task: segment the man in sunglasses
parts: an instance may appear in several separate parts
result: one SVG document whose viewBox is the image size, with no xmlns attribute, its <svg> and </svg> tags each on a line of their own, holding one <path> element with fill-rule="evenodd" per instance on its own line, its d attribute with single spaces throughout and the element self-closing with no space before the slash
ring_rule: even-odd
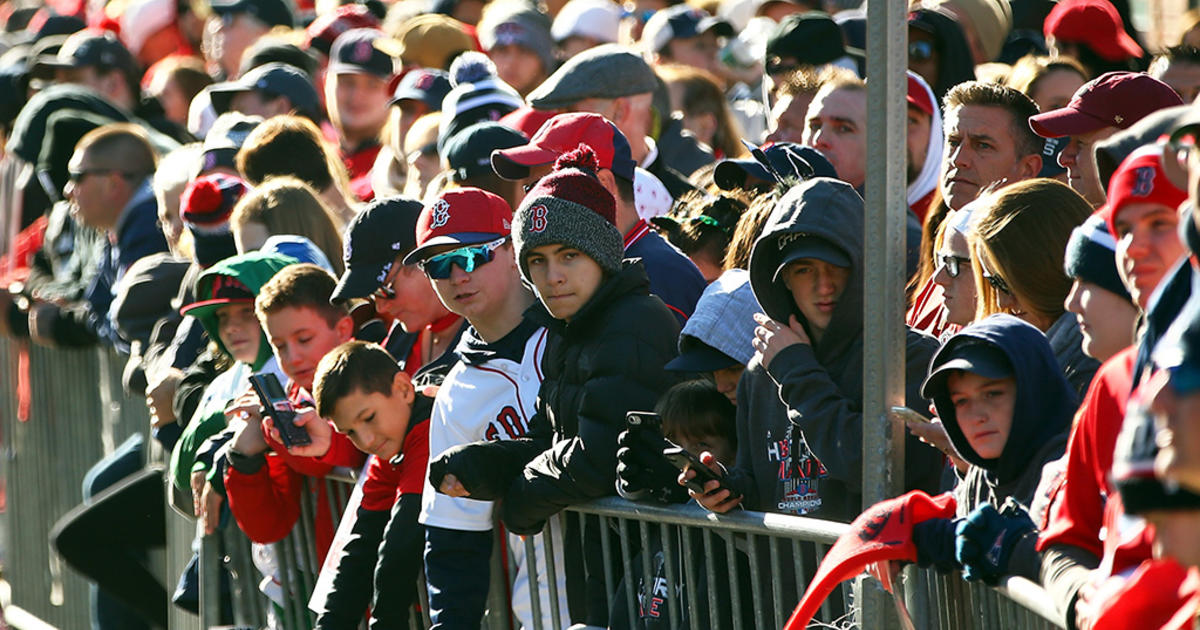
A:
<svg viewBox="0 0 1200 630">
<path fill-rule="evenodd" d="M 125 347 L 108 316 L 117 281 L 134 261 L 150 254 L 167 251 L 165 238 L 157 226 L 157 205 L 151 188 L 151 178 L 156 166 L 156 155 L 144 131 L 136 125 L 122 123 L 102 126 L 87 133 L 79 142 L 68 164 L 68 181 L 63 191 L 73 215 L 82 223 L 107 235 L 96 276 L 85 292 L 83 302 L 76 304 L 60 304 L 53 302 L 35 302 L 29 309 L 30 338 L 46 345 L 87 345 L 104 338 L 118 347 Z"/>
<path fill-rule="evenodd" d="M 453 446 L 478 441 L 512 440 L 524 436 L 542 380 L 540 367 L 547 331 L 523 317 L 534 295 L 522 284 L 510 237 L 512 210 L 501 197 L 478 188 L 467 187 L 442 193 L 422 210 L 416 229 L 417 246 L 403 261 L 421 269 L 446 309 L 465 318 L 469 324 L 456 351 L 460 359 L 442 383 L 430 419 L 429 452 L 436 455 Z M 426 527 L 425 565 L 433 622 L 444 627 L 477 627 L 485 610 L 492 539 L 492 502 L 453 497 L 426 487 L 420 520 Z M 509 544 L 519 568 L 513 595 L 513 611 L 525 627 L 534 627 L 525 571 L 524 545 L 513 535 Z M 570 625 L 567 619 L 551 620 L 549 600 L 543 594 L 540 608 L 546 628 Z M 536 538 L 539 555 L 545 552 L 541 533 Z M 558 593 L 567 592 L 561 574 Z M 565 614 L 567 608 L 563 600 L 558 607 Z"/>
</svg>

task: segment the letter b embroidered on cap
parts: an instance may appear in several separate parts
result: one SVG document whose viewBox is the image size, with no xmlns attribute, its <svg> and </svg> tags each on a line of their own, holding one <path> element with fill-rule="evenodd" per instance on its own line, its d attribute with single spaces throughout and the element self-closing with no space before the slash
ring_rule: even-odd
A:
<svg viewBox="0 0 1200 630">
<path fill-rule="evenodd" d="M 432 219 L 430 228 L 435 229 L 443 226 L 447 224 L 450 218 L 449 213 L 449 204 L 445 199 L 440 199 L 433 205 L 432 212 Z"/>
<path fill-rule="evenodd" d="M 531 207 L 531 213 L 532 217 L 530 223 L 529 232 L 534 233 L 542 233 L 547 228 L 548 224 L 547 218 L 548 210 L 546 206 L 542 204 Z"/>
</svg>

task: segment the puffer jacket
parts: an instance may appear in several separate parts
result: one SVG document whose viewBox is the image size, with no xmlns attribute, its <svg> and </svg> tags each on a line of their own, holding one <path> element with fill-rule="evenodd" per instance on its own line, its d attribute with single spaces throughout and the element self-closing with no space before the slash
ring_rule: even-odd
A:
<svg viewBox="0 0 1200 630">
<path fill-rule="evenodd" d="M 605 279 L 591 299 L 569 322 L 553 318 L 539 301 L 526 314 L 537 325 L 545 326 L 550 333 L 543 361 L 544 378 L 528 434 L 520 439 L 495 442 L 479 442 L 446 450 L 430 464 L 430 479 L 436 489 L 443 475 L 453 473 L 476 500 L 502 500 L 502 519 L 508 530 L 517 534 L 539 533 L 547 518 L 565 507 L 615 493 L 617 435 L 624 429 L 627 411 L 653 409 L 659 397 L 676 379 L 663 365 L 675 357 L 680 324 L 660 299 L 648 293 L 649 282 L 640 260 L 625 260 L 621 271 Z"/>
</svg>

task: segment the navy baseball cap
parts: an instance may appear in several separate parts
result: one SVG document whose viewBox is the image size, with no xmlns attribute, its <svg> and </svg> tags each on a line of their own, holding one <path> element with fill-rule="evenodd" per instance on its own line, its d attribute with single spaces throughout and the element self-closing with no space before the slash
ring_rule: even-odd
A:
<svg viewBox="0 0 1200 630">
<path fill-rule="evenodd" d="M 790 263 L 802 259 L 817 259 L 842 268 L 848 268 L 852 265 L 850 258 L 845 251 L 828 240 L 819 236 L 800 233 L 781 235 L 779 245 L 783 252 L 772 280 L 779 280 L 783 271 Z"/>
<path fill-rule="evenodd" d="M 502 150 L 525 145 L 528 141 L 527 137 L 518 131 L 496 122 L 481 122 L 466 128 L 452 136 L 445 145 L 443 156 L 449 165 L 451 181 L 460 183 L 469 178 L 492 173 L 491 156 L 493 150 Z"/>
<path fill-rule="evenodd" d="M 761 155 L 766 157 L 768 164 L 764 164 L 758 157 L 722 160 L 714 169 L 714 183 L 723 190 L 733 190 L 745 187 L 747 177 L 752 177 L 763 181 L 772 186 L 778 181 L 775 173 L 785 178 L 792 177 L 801 180 L 817 177 L 837 178 L 836 171 L 832 165 L 817 149 L 790 142 L 781 142 L 768 145 L 761 150 Z"/>
<path fill-rule="evenodd" d="M 423 206 L 418 200 L 397 196 L 375 200 L 356 216 L 346 229 L 343 257 L 345 269 L 330 298 L 332 304 L 348 299 L 368 297 L 380 287 L 398 258 L 409 254 L 416 245 L 416 228 Z"/>
<path fill-rule="evenodd" d="M 977 338 L 964 336 L 950 339 L 947 343 L 956 345 L 935 356 L 935 361 L 941 358 L 942 362 L 933 367 L 921 387 L 921 396 L 931 400 L 936 396 L 945 392 L 945 382 L 950 373 L 957 370 L 971 372 L 989 379 L 1000 379 L 1014 376 L 1015 371 L 1010 359 L 1002 349 L 989 341 Z"/>
<path fill-rule="evenodd" d="M 679 342 L 681 353 L 674 359 L 667 363 L 663 368 L 669 371 L 688 372 L 710 372 L 740 365 L 740 362 L 710 345 L 691 335 L 682 334 Z"/>
<path fill-rule="evenodd" d="M 42 56 L 35 61 L 31 74 L 36 78 L 48 78 L 56 69 L 74 69 L 86 67 L 115 68 L 134 76 L 140 76 L 138 65 L 132 54 L 116 36 L 107 32 L 102 33 L 84 30 L 74 34 L 67 38 L 54 56 Z"/>
<path fill-rule="evenodd" d="M 330 52 L 329 74 L 346 74 L 350 73 L 369 74 L 389 80 L 394 74 L 393 59 L 376 46 L 376 41 L 385 37 L 383 33 L 376 29 L 360 28 L 347 31 L 338 37 Z"/>
<path fill-rule="evenodd" d="M 646 23 L 643 29 L 641 40 L 644 48 L 649 52 L 661 52 L 672 39 L 694 38 L 710 31 L 720 37 L 733 37 L 735 33 L 733 27 L 723 19 L 715 17 L 705 11 L 686 4 L 679 4 L 657 11 Z"/>
<path fill-rule="evenodd" d="M 315 118 L 321 110 L 317 92 L 307 74 L 300 69 L 288 64 L 273 62 L 252 69 L 237 80 L 215 85 L 209 88 L 211 104 L 218 115 L 228 112 L 234 94 L 252 91 L 259 91 L 274 96 L 285 96 L 297 111 Z"/>
<path fill-rule="evenodd" d="M 430 112 L 440 111 L 443 99 L 448 94 L 452 87 L 447 73 L 441 70 L 421 68 L 413 70 L 404 75 L 388 105 L 395 105 L 404 100 L 415 100 L 423 102 L 428 106 Z"/>
<path fill-rule="evenodd" d="M 211 0 L 210 4 L 213 12 L 219 15 L 225 15 L 248 14 L 269 26 L 284 26 L 290 28 L 295 26 L 294 15 L 286 0 Z"/>
</svg>

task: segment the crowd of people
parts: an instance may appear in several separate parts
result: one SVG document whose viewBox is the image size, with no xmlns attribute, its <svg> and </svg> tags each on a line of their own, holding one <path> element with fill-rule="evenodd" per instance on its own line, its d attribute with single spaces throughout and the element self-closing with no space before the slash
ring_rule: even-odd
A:
<svg viewBox="0 0 1200 630">
<path fill-rule="evenodd" d="M 94 628 L 165 628 L 170 605 L 198 610 L 198 562 L 165 585 L 143 559 L 165 543 L 169 505 L 196 518 L 205 534 L 238 527 L 252 542 L 265 593 L 279 607 L 302 597 L 323 629 L 403 627 L 417 602 L 438 628 L 478 627 L 488 608 L 493 554 L 507 559 L 510 610 L 523 627 L 625 627 L 630 613 L 607 590 L 599 520 L 563 517 L 563 509 L 603 497 L 870 523 L 861 540 L 878 535 L 880 510 L 908 510 L 895 559 L 993 584 L 1013 574 L 1042 584 L 1067 628 L 1196 627 L 1200 606 L 1200 431 L 1200 304 L 1200 149 L 1200 13 L 1185 14 L 1163 50 L 1147 51 L 1130 25 L 1126 0 L 922 0 L 908 13 L 907 143 L 892 152 L 907 165 L 906 224 L 907 291 L 903 495 L 878 506 L 863 505 L 863 426 L 864 190 L 867 180 L 866 5 L 856 0 L 361 0 L 134 0 L 111 2 L 56 1 L 0 4 L 0 227 L 0 334 L 55 348 L 107 346 L 128 357 L 122 385 L 145 403 L 167 462 L 155 465 L 146 439 L 136 434 L 90 470 L 81 504 L 60 519 L 49 538 L 66 563 L 92 581 Z M 323 571 L 314 593 L 283 592 L 273 547 L 304 518 Z M 682 541 L 653 537 L 654 576 L 637 574 L 639 625 L 726 627 L 733 619 L 674 619 L 653 595 L 665 581 L 663 549 Z M 360 479 L 345 513 L 334 515 L 320 479 L 343 467 Z M 788 557 L 778 581 L 807 584 L 815 565 Z M 682 584 L 720 602 L 745 584 Z M 317 493 L 313 514 L 300 508 L 305 493 Z M 679 446 L 700 462 L 678 465 Z"/>
</svg>

